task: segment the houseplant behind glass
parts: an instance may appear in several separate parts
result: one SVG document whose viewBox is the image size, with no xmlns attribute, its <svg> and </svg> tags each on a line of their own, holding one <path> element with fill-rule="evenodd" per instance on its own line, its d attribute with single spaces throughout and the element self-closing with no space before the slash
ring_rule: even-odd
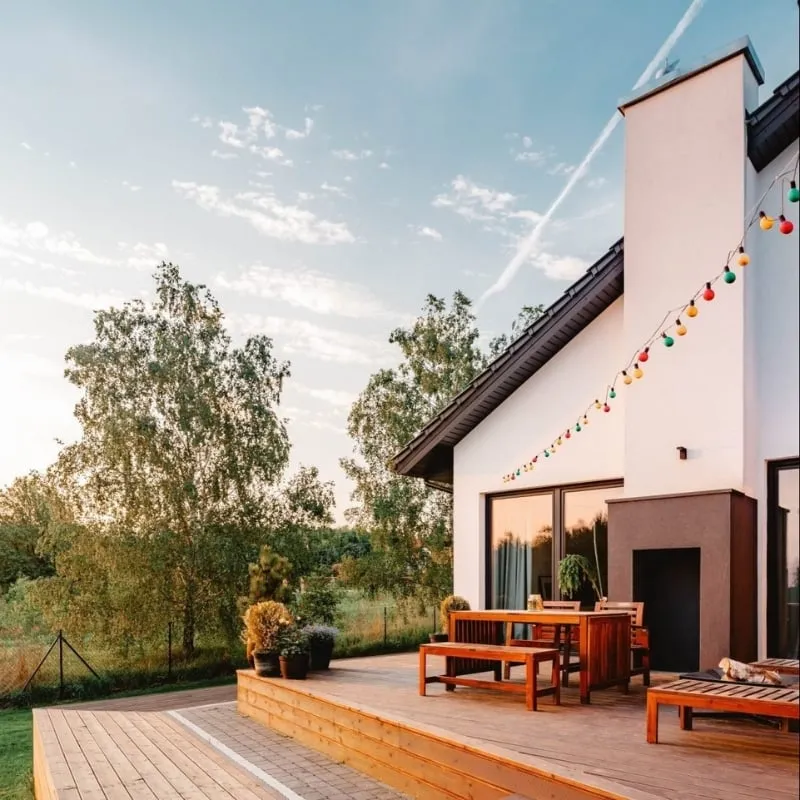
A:
<svg viewBox="0 0 800 800">
<path fill-rule="evenodd" d="M 306 626 L 303 630 L 308 639 L 310 658 L 310 670 L 328 670 L 333 652 L 336 637 L 339 632 L 335 627 L 315 624 Z"/>
<path fill-rule="evenodd" d="M 309 640 L 304 631 L 293 624 L 283 632 L 280 638 L 280 656 L 279 660 L 280 666 L 280 673 L 284 679 L 306 679 L 309 669 Z"/>
<path fill-rule="evenodd" d="M 265 601 L 249 606 L 243 617 L 245 627 L 242 633 L 242 638 L 246 645 L 248 658 L 252 656 L 256 673 L 261 677 L 271 677 L 279 675 L 279 649 L 281 636 L 293 623 L 292 616 L 283 604 L 275 601 Z"/>
<path fill-rule="evenodd" d="M 579 592 L 585 581 L 591 585 L 598 600 L 602 597 L 598 573 L 586 557 L 578 554 L 569 554 L 559 561 L 558 570 L 558 581 L 561 592 L 568 597 L 573 597 Z"/>
<path fill-rule="evenodd" d="M 470 605 L 468 601 L 461 596 L 450 595 L 442 601 L 440 608 L 440 612 L 442 632 L 431 634 L 429 638 L 431 642 L 444 642 L 449 640 L 449 615 L 451 611 L 455 611 L 470 610 Z"/>
</svg>

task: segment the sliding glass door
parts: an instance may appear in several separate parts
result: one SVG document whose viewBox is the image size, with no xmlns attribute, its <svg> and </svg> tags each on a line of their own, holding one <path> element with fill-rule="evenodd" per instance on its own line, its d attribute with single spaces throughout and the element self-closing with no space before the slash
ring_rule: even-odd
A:
<svg viewBox="0 0 800 800">
<path fill-rule="evenodd" d="M 800 458 L 776 462 L 768 464 L 767 605 L 767 653 L 769 657 L 798 659 L 800 650 L 800 533 Z"/>
</svg>

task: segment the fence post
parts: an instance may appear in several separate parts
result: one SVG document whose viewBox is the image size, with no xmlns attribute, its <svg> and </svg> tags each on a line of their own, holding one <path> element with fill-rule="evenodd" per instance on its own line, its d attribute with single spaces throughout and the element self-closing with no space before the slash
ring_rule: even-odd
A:
<svg viewBox="0 0 800 800">
<path fill-rule="evenodd" d="M 387 608 L 388 607 L 384 606 L 384 647 L 386 647 L 388 643 L 388 613 Z"/>
<path fill-rule="evenodd" d="M 63 630 L 60 629 L 58 634 L 59 652 L 59 698 L 63 700 L 64 688 L 63 652 Z"/>
<path fill-rule="evenodd" d="M 168 624 L 168 679 L 171 679 L 172 675 L 172 624 L 171 620 Z"/>
</svg>

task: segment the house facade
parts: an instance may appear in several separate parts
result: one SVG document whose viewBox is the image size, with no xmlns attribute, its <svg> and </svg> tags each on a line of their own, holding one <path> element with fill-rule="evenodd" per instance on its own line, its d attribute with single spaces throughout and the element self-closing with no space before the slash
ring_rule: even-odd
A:
<svg viewBox="0 0 800 800">
<path fill-rule="evenodd" d="M 724 655 L 747 660 L 761 655 L 797 657 L 800 542 L 800 379 L 798 208 L 786 195 L 793 175 L 776 176 L 795 167 L 800 131 L 798 73 L 786 80 L 764 104 L 757 101 L 763 71 L 748 39 L 742 39 L 689 70 L 668 73 L 620 105 L 625 118 L 625 235 L 396 457 L 394 469 L 454 494 L 454 588 L 476 608 L 523 607 L 530 592 L 558 599 L 557 563 L 568 553 L 579 553 L 599 566 L 601 592 L 611 600 L 644 600 L 654 668 L 682 670 L 713 667 Z M 717 280 L 732 251 L 733 283 Z M 789 235 L 778 229 L 780 213 L 796 228 Z M 770 230 L 761 230 L 759 209 L 775 220 Z M 714 300 L 703 300 L 704 282 L 713 280 Z M 580 598 L 589 604 L 595 596 L 588 586 Z M 740 266 L 740 242 L 750 264 Z"/>
</svg>

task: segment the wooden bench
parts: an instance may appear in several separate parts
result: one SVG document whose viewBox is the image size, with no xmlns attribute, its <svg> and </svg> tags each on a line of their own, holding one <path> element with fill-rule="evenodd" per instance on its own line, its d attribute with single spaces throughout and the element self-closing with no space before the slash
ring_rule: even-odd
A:
<svg viewBox="0 0 800 800">
<path fill-rule="evenodd" d="M 775 672 L 779 674 L 783 674 L 796 676 L 800 676 L 800 661 L 796 659 L 767 658 L 762 660 L 750 663 L 750 666 Z"/>
<path fill-rule="evenodd" d="M 646 734 L 648 743 L 658 743 L 658 714 L 660 705 L 678 706 L 681 730 L 692 730 L 692 713 L 694 709 L 705 709 L 717 712 L 740 713 L 766 717 L 780 718 L 786 728 L 789 719 L 800 720 L 800 690 L 793 688 L 711 681 L 678 680 L 659 687 L 649 689 L 647 693 L 647 719 Z"/>
<path fill-rule="evenodd" d="M 443 683 L 450 687 L 459 686 L 494 689 L 502 691 L 525 694 L 527 709 L 533 711 L 537 710 L 538 697 L 553 695 L 555 704 L 560 706 L 560 658 L 558 649 L 450 642 L 422 644 L 419 651 L 419 694 L 425 697 L 427 683 Z M 502 681 L 499 670 L 495 671 L 496 680 L 474 679 L 453 675 L 450 661 L 455 658 L 473 659 L 484 661 L 496 661 L 501 665 L 507 662 L 525 663 L 526 677 L 524 684 Z M 447 660 L 446 675 L 427 676 L 427 659 L 429 655 L 445 656 Z M 551 686 L 538 688 L 536 681 L 539 663 L 551 662 Z"/>
<path fill-rule="evenodd" d="M 649 629 L 643 624 L 644 610 L 644 602 L 610 601 L 596 601 L 595 606 L 595 611 L 627 611 L 631 616 L 631 676 L 642 675 L 644 687 L 650 686 L 650 652 Z"/>
</svg>

